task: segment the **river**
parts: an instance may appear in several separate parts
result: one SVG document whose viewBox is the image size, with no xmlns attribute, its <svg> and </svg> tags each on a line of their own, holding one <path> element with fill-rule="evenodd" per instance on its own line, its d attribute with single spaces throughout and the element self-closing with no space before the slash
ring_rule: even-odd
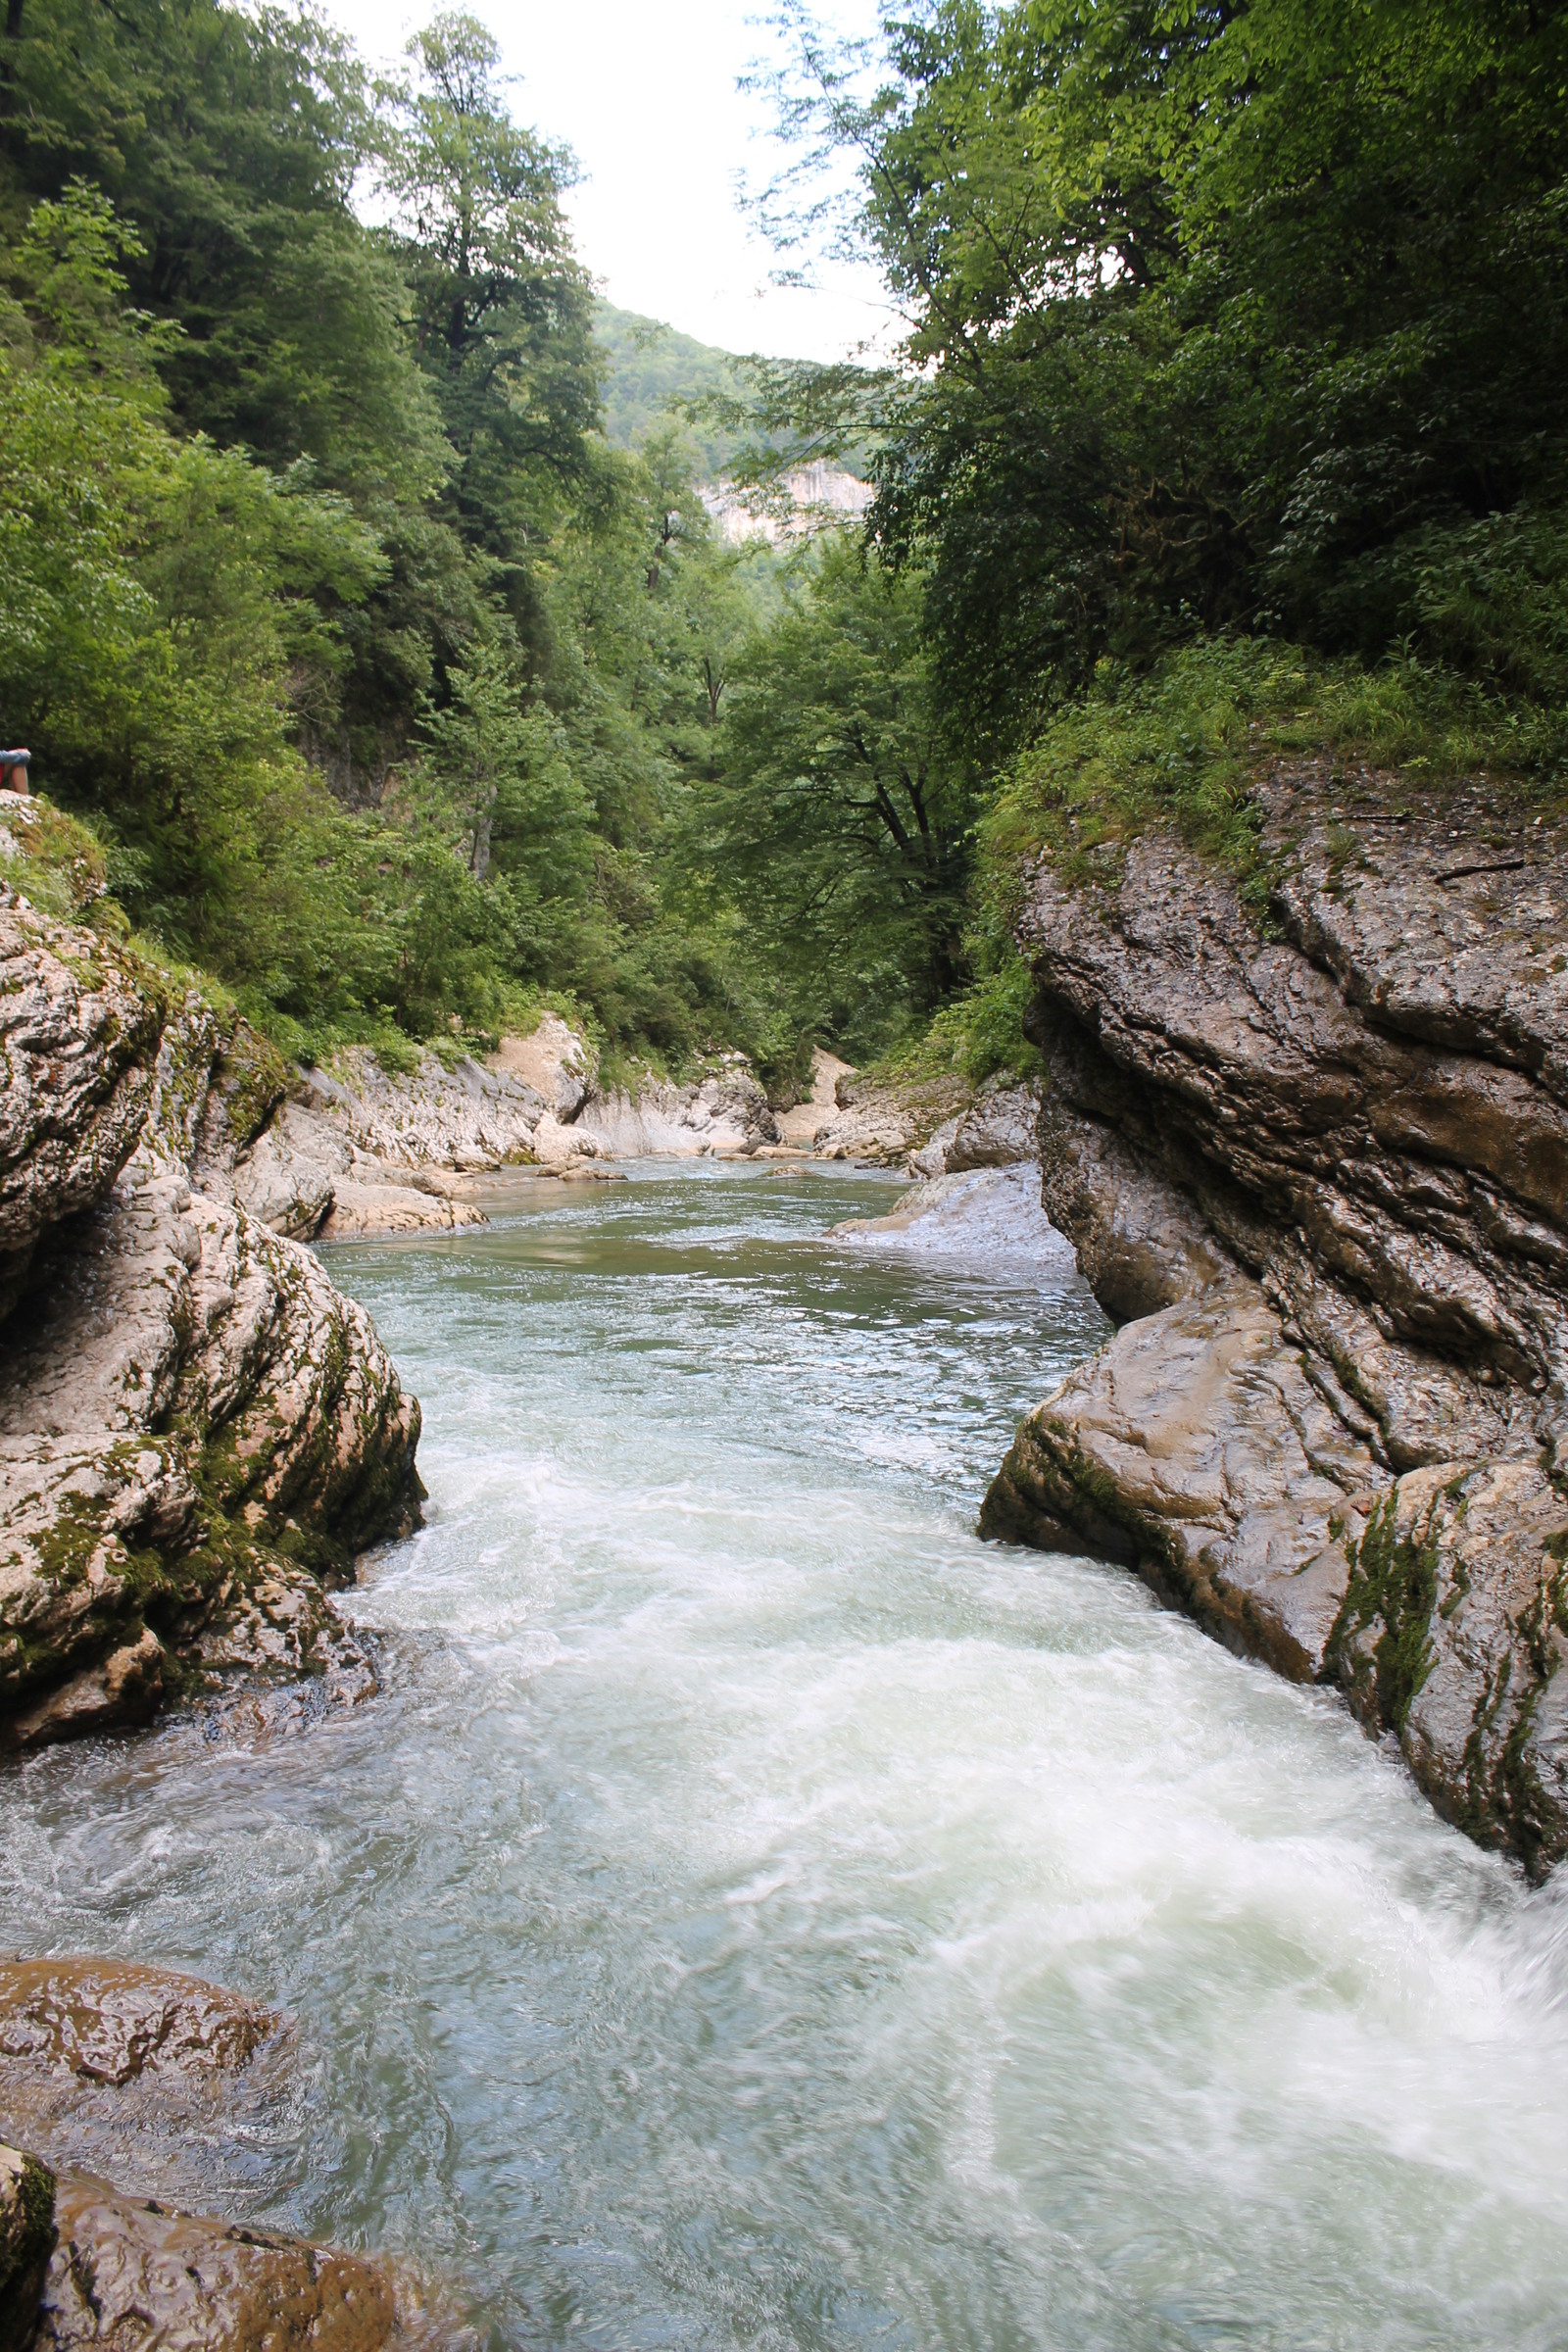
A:
<svg viewBox="0 0 1568 2352">
<path fill-rule="evenodd" d="M 266 1737 L 243 1712 L 44 1753 L 0 1783 L 0 1941 L 32 1951 L 101 1950 L 176 1965 L 277 2002 L 298 2021 L 294 2091 L 203 2153 L 211 2203 L 276 2226 L 409 2255 L 465 2285 L 497 2345 L 1111 2351 L 1568 2345 L 1568 2028 L 1559 1905 L 1443 1827 L 1336 1702 L 1234 1660 L 1114 1568 L 979 1544 L 971 1525 L 1014 1421 L 1104 1329 L 1075 1275 L 974 1274 L 832 1243 L 833 1221 L 887 1206 L 892 1189 L 863 1175 L 704 1166 L 572 1188 L 515 1183 L 489 1229 L 327 1252 L 424 1402 L 428 1526 L 374 1557 L 346 1604 L 383 1659 L 380 1697 Z"/>
</svg>

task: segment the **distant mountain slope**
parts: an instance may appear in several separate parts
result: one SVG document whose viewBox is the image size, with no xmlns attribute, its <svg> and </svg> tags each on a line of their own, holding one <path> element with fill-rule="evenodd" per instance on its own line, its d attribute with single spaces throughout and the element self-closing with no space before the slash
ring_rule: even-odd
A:
<svg viewBox="0 0 1568 2352">
<path fill-rule="evenodd" d="M 711 392 L 740 395 L 745 389 L 735 355 L 704 344 L 660 322 L 601 302 L 597 307 L 596 333 L 612 358 L 604 391 L 605 433 L 613 446 L 629 448 L 676 403 Z M 715 479 L 738 439 L 705 423 L 687 426 Z"/>
</svg>

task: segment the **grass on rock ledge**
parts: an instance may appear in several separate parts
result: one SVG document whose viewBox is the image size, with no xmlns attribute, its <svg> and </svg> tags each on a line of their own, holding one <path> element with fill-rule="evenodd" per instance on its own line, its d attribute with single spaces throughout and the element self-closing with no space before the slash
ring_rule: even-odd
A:
<svg viewBox="0 0 1568 2352">
<path fill-rule="evenodd" d="M 1155 824 L 1168 824 L 1238 876 L 1245 902 L 1259 907 L 1264 887 L 1253 781 L 1269 758 L 1327 754 L 1431 787 L 1489 779 L 1510 799 L 1538 809 L 1562 801 L 1568 781 L 1568 710 L 1491 693 L 1437 666 L 1402 658 L 1370 669 L 1349 661 L 1331 662 L 1276 640 L 1233 639 L 1197 642 L 1141 676 L 1102 661 L 1093 695 L 1061 711 L 1008 772 L 981 828 L 983 898 L 1004 928 L 1016 906 L 1023 868 L 1045 850 L 1068 878 L 1088 880 L 1102 864 L 1093 854 Z"/>
</svg>

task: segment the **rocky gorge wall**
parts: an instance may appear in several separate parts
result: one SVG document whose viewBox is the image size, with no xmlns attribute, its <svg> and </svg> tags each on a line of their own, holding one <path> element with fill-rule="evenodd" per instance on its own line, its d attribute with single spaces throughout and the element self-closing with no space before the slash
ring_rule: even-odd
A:
<svg viewBox="0 0 1568 2352">
<path fill-rule="evenodd" d="M 1231 1646 L 1297 1680 L 1337 1685 L 1371 1734 L 1396 1738 L 1417 1781 L 1447 1818 L 1542 1876 L 1568 1848 L 1568 1507 L 1560 1466 L 1568 1437 L 1564 1310 L 1568 1298 L 1568 840 L 1556 823 L 1523 821 L 1485 790 L 1435 796 L 1387 776 L 1337 774 L 1326 761 L 1274 767 L 1256 786 L 1266 910 L 1244 907 L 1235 881 L 1166 831 L 1065 860 L 1043 855 L 1026 875 L 1017 932 L 1039 986 L 1031 1028 L 1050 1068 L 1038 1125 L 1045 1205 L 1119 1332 L 1024 1422 L 983 1506 L 982 1533 L 1122 1560 Z"/>
<path fill-rule="evenodd" d="M 506 1038 L 487 1063 L 463 1054 L 450 1062 L 423 1049 L 406 1071 L 389 1069 L 369 1051 L 349 1049 L 332 1065 L 290 1074 L 260 1131 L 229 1161 L 228 1176 L 235 1198 L 272 1230 L 325 1240 L 484 1222 L 470 1196 L 473 1177 L 506 1166 L 534 1168 L 544 1176 L 590 1181 L 608 1159 L 642 1156 L 748 1156 L 778 1144 L 778 1132 L 765 1096 L 740 1055 L 721 1056 L 718 1066 L 677 1086 L 649 1074 L 635 1092 L 596 1086 L 586 1042 L 556 1014 L 547 1012 L 530 1036 Z"/>
<path fill-rule="evenodd" d="M 373 1673 L 326 1598 L 366 1545 L 413 1524 L 421 1494 L 414 1462 L 420 1419 L 362 1309 L 336 1292 L 314 1254 L 253 1214 L 236 1192 L 234 1168 L 264 1130 L 285 1082 L 281 1064 L 257 1038 L 91 930 L 51 921 L 0 889 L 0 1740 L 22 1747 L 151 1714 L 167 1698 L 242 1667 L 277 1675 L 309 1674 L 350 1696 L 373 1686 Z"/>
</svg>

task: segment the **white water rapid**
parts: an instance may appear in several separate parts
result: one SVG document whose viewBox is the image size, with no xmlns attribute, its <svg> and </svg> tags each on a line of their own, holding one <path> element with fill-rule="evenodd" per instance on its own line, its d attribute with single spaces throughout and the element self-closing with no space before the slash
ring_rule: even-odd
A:
<svg viewBox="0 0 1568 2352">
<path fill-rule="evenodd" d="M 45 1754 L 0 1777 L 0 1941 L 26 1951 L 101 1950 L 178 1966 L 279 2003 L 299 2021 L 295 2093 L 192 2157 L 208 2207 L 411 2257 L 462 2285 L 498 2345 L 1003 2352 L 1560 2347 L 1568 2343 L 1568 2029 L 1559 1904 L 1443 1826 L 1336 1702 L 1236 1661 L 1113 1568 L 979 1544 L 971 1526 L 1015 1419 L 1103 1329 L 1071 1271 L 994 1276 L 825 1242 L 833 1221 L 886 1208 L 893 1188 L 860 1176 L 703 1167 L 595 1187 L 514 1186 L 512 1212 L 472 1234 L 330 1251 L 333 1276 L 367 1302 L 425 1411 L 429 1526 L 372 1560 L 347 1607 L 379 1642 L 386 1687 L 372 1702 L 264 1737 L 243 1710 Z"/>
</svg>

